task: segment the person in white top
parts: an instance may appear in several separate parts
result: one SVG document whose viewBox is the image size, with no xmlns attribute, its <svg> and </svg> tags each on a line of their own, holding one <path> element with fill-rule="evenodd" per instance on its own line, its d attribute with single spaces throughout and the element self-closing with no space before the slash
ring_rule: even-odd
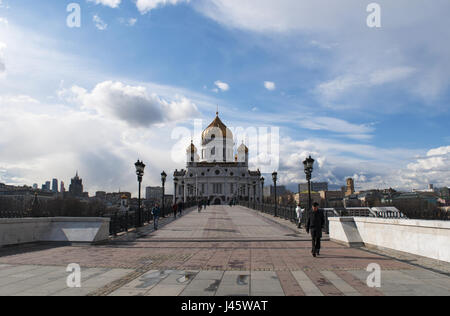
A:
<svg viewBox="0 0 450 316">
<path fill-rule="evenodd" d="M 302 210 L 299 204 L 296 208 L 296 211 L 298 223 L 298 228 L 301 228 L 301 222 L 303 214 L 303 208 Z"/>
</svg>

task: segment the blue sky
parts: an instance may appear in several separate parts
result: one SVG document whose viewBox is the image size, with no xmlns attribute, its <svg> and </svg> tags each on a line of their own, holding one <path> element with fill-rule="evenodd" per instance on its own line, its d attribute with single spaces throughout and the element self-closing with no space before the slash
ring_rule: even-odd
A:
<svg viewBox="0 0 450 316">
<path fill-rule="evenodd" d="M 122 189 L 133 191 L 135 180 L 130 167 L 138 156 L 148 162 L 146 185 L 157 185 L 159 172 L 183 168 L 183 152 L 192 135 L 186 135 L 181 141 L 170 137 L 175 129 L 182 127 L 192 128 L 194 119 L 203 119 L 205 126 L 212 120 L 218 103 L 223 121 L 233 127 L 254 127 L 271 126 L 280 128 L 280 172 L 282 183 L 290 186 L 303 180 L 301 161 L 311 153 L 317 160 L 315 178 L 337 185 L 345 183 L 345 177 L 354 177 L 360 189 L 390 186 L 403 189 L 421 188 L 428 184 L 449 185 L 450 140 L 449 115 L 450 87 L 450 24 L 445 14 L 450 8 L 448 1 L 435 0 L 432 7 L 427 1 L 380 1 L 382 27 L 374 29 L 366 25 L 368 1 L 352 0 L 341 4 L 335 1 L 261 0 L 170 0 L 78 0 L 81 10 L 81 28 L 68 28 L 66 6 L 73 1 L 58 1 L 2 0 L 0 6 L 0 108 L 4 114 L 0 118 L 0 182 L 23 184 L 41 183 L 53 177 L 67 181 L 78 168 L 89 191 Z"/>
</svg>

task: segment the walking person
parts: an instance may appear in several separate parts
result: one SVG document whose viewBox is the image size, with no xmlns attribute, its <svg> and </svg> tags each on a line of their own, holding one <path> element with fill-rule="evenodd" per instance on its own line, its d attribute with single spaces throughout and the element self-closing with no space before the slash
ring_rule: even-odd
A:
<svg viewBox="0 0 450 316">
<path fill-rule="evenodd" d="M 198 213 L 200 213 L 202 209 L 202 203 L 199 199 L 198 203 L 197 201 Z"/>
<path fill-rule="evenodd" d="M 313 210 L 309 213 L 308 218 L 306 225 L 306 230 L 308 234 L 311 230 L 312 244 L 312 255 L 315 257 L 320 255 L 321 243 L 322 234 L 322 230 L 325 224 L 325 220 L 324 211 L 321 209 L 319 209 L 319 205 L 317 202 L 313 204 Z"/>
<path fill-rule="evenodd" d="M 172 207 L 174 216 L 175 220 L 177 216 L 178 207 L 177 203 L 174 203 Z"/>
<path fill-rule="evenodd" d="M 178 204 L 178 211 L 180 218 L 182 215 L 183 207 L 183 203 L 181 200 Z"/>
<path fill-rule="evenodd" d="M 154 219 L 154 230 L 158 230 L 159 218 L 161 214 L 161 210 L 159 206 L 159 204 L 155 204 L 155 205 L 152 210 L 152 214 Z"/>
<path fill-rule="evenodd" d="M 301 223 L 303 216 L 303 210 L 300 205 L 299 203 L 298 206 L 296 208 L 296 212 L 298 221 L 298 225 L 297 225 L 300 230 L 301 227 Z"/>
<path fill-rule="evenodd" d="M 203 207 L 205 211 L 207 207 L 207 201 L 205 198 L 203 201 Z"/>
</svg>

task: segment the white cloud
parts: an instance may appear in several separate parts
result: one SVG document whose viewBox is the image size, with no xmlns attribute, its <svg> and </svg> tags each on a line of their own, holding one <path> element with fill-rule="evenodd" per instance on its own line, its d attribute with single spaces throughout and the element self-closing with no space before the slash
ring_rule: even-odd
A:
<svg viewBox="0 0 450 316">
<path fill-rule="evenodd" d="M 230 88 L 229 84 L 226 83 L 219 80 L 214 83 L 216 87 L 222 91 L 228 91 Z M 214 90 L 217 92 L 218 92 L 218 90 Z"/>
<path fill-rule="evenodd" d="M 98 15 L 94 15 L 93 17 L 93 21 L 95 24 L 96 28 L 102 31 L 106 30 L 108 26 Z"/>
<path fill-rule="evenodd" d="M 360 73 L 350 73 L 338 77 L 330 81 L 319 84 L 316 89 L 320 96 L 321 96 L 327 100 L 334 100 L 346 94 L 362 88 L 369 88 L 385 84 L 397 82 L 407 78 L 414 74 L 416 70 L 411 67 L 395 67 L 387 69 L 379 70 L 374 72 Z"/>
<path fill-rule="evenodd" d="M 190 0 L 137 0 L 136 5 L 139 11 L 143 14 L 147 13 L 154 9 L 168 5 L 176 5 L 180 3 L 184 3 L 185 2 L 189 4 Z"/>
<path fill-rule="evenodd" d="M 5 96 L 0 96 L 0 104 L 20 105 L 27 104 L 39 104 L 39 101 L 29 96 L 25 95 L 3 95 Z"/>
<path fill-rule="evenodd" d="M 128 24 L 129 26 L 133 26 L 137 23 L 138 19 L 136 18 L 132 18 L 128 19 Z"/>
<path fill-rule="evenodd" d="M 93 110 L 106 117 L 115 119 L 126 122 L 131 126 L 140 127 L 145 127 L 164 122 L 185 120 L 198 115 L 198 110 L 196 105 L 190 100 L 184 97 L 176 96 L 172 101 L 168 101 L 155 94 L 149 94 L 146 88 L 142 86 L 134 86 L 126 85 L 120 82 L 105 81 L 96 85 L 92 91 L 88 92 L 84 89 L 76 86 L 72 87 L 70 91 L 75 98 L 69 96 L 69 100 L 78 100 L 84 109 Z"/>
<path fill-rule="evenodd" d="M 377 71 L 370 75 L 369 84 L 372 85 L 379 85 L 393 82 L 404 79 L 410 76 L 416 71 L 414 68 L 410 67 L 394 67 L 396 68 L 387 69 L 379 71 Z"/>
<path fill-rule="evenodd" d="M 305 182 L 305 176 L 302 169 L 302 161 L 311 154 L 317 162 L 313 174 L 313 181 L 326 181 L 334 185 L 343 185 L 347 177 L 355 177 L 357 190 L 392 188 L 403 190 L 410 190 L 416 188 L 425 188 L 430 183 L 434 183 L 438 187 L 449 185 L 450 173 L 450 147 L 445 147 L 429 150 L 427 158 L 415 159 L 410 158 L 418 154 L 421 150 L 401 149 L 386 149 L 370 145 L 354 144 L 318 138 L 296 141 L 290 138 L 282 138 L 280 145 L 280 182 L 287 185 Z M 437 157 L 431 154 L 436 153 L 443 154 Z"/>
<path fill-rule="evenodd" d="M 119 18 L 119 22 L 122 24 L 123 24 L 127 26 L 135 26 L 138 20 L 137 18 L 130 18 L 126 19 L 124 18 Z"/>
<path fill-rule="evenodd" d="M 101 4 L 105 6 L 107 6 L 113 8 L 117 8 L 121 4 L 121 0 L 87 0 L 90 2 L 95 2 L 95 4 Z"/>
<path fill-rule="evenodd" d="M 2 17 L 0 17 L 0 26 L 1 24 L 8 25 L 9 24 L 7 19 Z"/>
<path fill-rule="evenodd" d="M 265 88 L 270 91 L 274 91 L 276 88 L 276 84 L 273 82 L 269 81 L 265 81 L 264 84 Z"/>
<path fill-rule="evenodd" d="M 45 104 L 27 95 L 0 97 L 0 142 L 2 149 L 0 153 L 0 183 L 25 184 L 42 183 L 49 179 L 56 178 L 68 183 L 78 168 L 86 189 L 92 194 L 99 190 L 116 191 L 120 189 L 124 191 L 137 192 L 133 163 L 140 157 L 147 164 L 144 185 L 158 185 L 160 181 L 160 174 L 163 169 L 170 175 L 170 171 L 181 166 L 171 159 L 170 153 L 177 140 L 171 138 L 171 133 L 176 127 L 176 119 L 186 120 L 187 116 L 180 118 L 188 113 L 192 104 L 186 99 L 180 98 L 164 105 L 171 114 L 164 124 L 159 124 L 153 128 L 135 128 L 121 122 L 113 115 L 99 115 L 94 111 L 67 105 Z M 137 87 L 116 86 L 117 91 L 114 96 L 123 99 L 117 103 L 142 99 L 147 102 L 143 92 Z M 101 102 L 108 101 L 101 94 L 112 94 L 104 87 L 90 92 L 84 89 L 76 90 L 81 96 L 80 101 L 86 101 L 90 99 Z M 180 156 L 184 157 L 183 153 L 186 146 L 182 148 Z M 131 112 L 136 105 L 130 105 Z M 167 190 L 171 191 L 170 185 Z"/>
<path fill-rule="evenodd" d="M 429 150 L 425 158 L 419 158 L 414 162 L 407 165 L 407 168 L 403 175 L 407 180 L 408 178 L 414 189 L 426 188 L 427 184 L 433 184 L 437 187 L 450 186 L 449 180 L 450 178 L 450 146 L 441 147 Z"/>
<path fill-rule="evenodd" d="M 341 76 L 330 81 L 319 84 L 317 88 L 317 91 L 319 94 L 327 99 L 334 99 L 350 89 L 358 86 L 362 84 L 362 80 L 354 75 L 344 75 L 346 76 Z"/>
<path fill-rule="evenodd" d="M 450 174 L 450 146 L 445 146 L 447 147 L 442 147 L 430 150 L 427 154 L 425 158 L 419 158 L 415 163 L 408 164 L 407 168 L 412 171 L 417 172 L 422 172 L 439 171 L 446 172 Z"/>
<path fill-rule="evenodd" d="M 372 126 L 365 124 L 353 124 L 341 119 L 330 117 L 319 117 L 311 116 L 301 120 L 299 124 L 304 128 L 315 130 L 324 130 L 333 132 L 338 133 L 345 134 L 350 137 L 354 134 L 353 138 L 362 139 L 367 139 L 371 137 L 370 133 L 374 132 L 374 128 Z"/>
<path fill-rule="evenodd" d="M 6 72 L 6 67 L 5 60 L 4 51 L 6 47 L 6 44 L 1 42 L 0 43 L 0 75 L 1 75 Z"/>
</svg>

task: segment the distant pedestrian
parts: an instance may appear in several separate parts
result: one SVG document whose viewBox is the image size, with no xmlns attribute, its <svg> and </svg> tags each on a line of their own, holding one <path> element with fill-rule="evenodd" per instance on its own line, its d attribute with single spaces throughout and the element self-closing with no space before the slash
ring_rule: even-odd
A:
<svg viewBox="0 0 450 316">
<path fill-rule="evenodd" d="M 205 199 L 204 198 L 203 203 L 204 210 L 206 210 L 207 206 L 207 200 Z"/>
<path fill-rule="evenodd" d="M 178 204 L 178 210 L 179 216 L 182 216 L 183 207 L 183 203 L 181 200 Z"/>
<path fill-rule="evenodd" d="M 315 257 L 320 254 L 321 245 L 322 231 L 324 227 L 325 223 L 325 218 L 323 209 L 319 209 L 319 204 L 314 202 L 312 212 L 309 213 L 306 225 L 306 230 L 308 234 L 311 230 L 312 244 L 312 255 Z"/>
<path fill-rule="evenodd" d="M 202 209 L 202 202 L 200 200 L 197 202 L 198 212 L 200 213 Z"/>
<path fill-rule="evenodd" d="M 174 203 L 172 207 L 174 216 L 175 219 L 177 216 L 178 207 L 177 203 Z"/>
<path fill-rule="evenodd" d="M 209 208 L 210 205 L 211 201 L 212 200 L 208 199 L 208 203 L 207 204 Z"/>
<path fill-rule="evenodd" d="M 296 213 L 298 222 L 297 224 L 298 228 L 301 228 L 301 223 L 303 216 L 303 210 L 300 205 L 300 203 L 296 208 Z"/>
<path fill-rule="evenodd" d="M 155 204 L 155 205 L 152 210 L 152 214 L 154 219 L 154 229 L 157 230 L 158 230 L 159 218 L 161 214 L 161 210 L 159 206 L 159 204 Z"/>
</svg>

